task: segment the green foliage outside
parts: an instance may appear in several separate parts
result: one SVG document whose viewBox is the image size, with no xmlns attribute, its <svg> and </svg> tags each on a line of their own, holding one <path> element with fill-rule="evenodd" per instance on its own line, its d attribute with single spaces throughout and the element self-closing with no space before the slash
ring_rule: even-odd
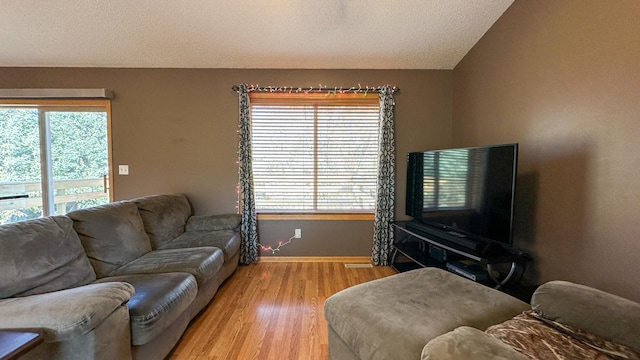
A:
<svg viewBox="0 0 640 360">
<path fill-rule="evenodd" d="M 101 178 L 108 172 L 108 146 L 106 112 L 49 112 L 47 116 L 50 130 L 52 170 L 54 182 L 62 180 L 94 179 Z M 8 183 L 41 182 L 41 170 L 40 137 L 38 119 L 38 108 L 0 108 L 0 185 Z M 4 210 L 0 211 L 0 223 L 12 222 L 42 216 L 42 206 L 33 208 Z M 62 214 L 74 209 L 92 206 L 108 202 L 108 195 L 105 193 L 104 197 L 70 202 L 57 206 L 55 214 Z M 77 194 L 89 192 L 103 192 L 102 186 L 71 188 L 57 190 L 53 197 L 65 194 Z M 28 192 L 29 197 L 42 197 L 41 191 Z M 10 195 L 3 192 L 2 195 Z"/>
</svg>

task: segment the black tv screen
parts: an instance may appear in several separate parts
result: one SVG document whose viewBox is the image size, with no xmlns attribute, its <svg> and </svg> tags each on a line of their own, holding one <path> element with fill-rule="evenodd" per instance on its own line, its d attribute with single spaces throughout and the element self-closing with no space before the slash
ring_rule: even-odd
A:
<svg viewBox="0 0 640 360">
<path fill-rule="evenodd" d="M 511 245 L 518 148 L 518 144 L 507 144 L 480 147 L 449 149 L 408 153 L 406 214 L 414 218 L 414 221 L 447 234 L 457 237 L 487 242 L 496 242 Z"/>
</svg>

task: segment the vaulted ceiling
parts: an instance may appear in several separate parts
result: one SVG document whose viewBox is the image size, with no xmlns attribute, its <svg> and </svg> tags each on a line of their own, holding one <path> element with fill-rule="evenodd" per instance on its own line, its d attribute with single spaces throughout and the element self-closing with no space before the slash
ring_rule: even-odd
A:
<svg viewBox="0 0 640 360">
<path fill-rule="evenodd" d="M 53 1 L 31 0 L 0 0 L 0 66 L 197 68 L 377 69 L 452 69 L 515 0 L 211 0 L 63 0 Z"/>
</svg>

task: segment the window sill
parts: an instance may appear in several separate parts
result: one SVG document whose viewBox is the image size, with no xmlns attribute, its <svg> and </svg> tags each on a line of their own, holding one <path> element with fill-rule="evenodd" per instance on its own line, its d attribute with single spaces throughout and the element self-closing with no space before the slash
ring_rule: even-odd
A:
<svg viewBox="0 0 640 360">
<path fill-rule="evenodd" d="M 257 213 L 257 220 L 374 220 L 374 213 Z"/>
</svg>

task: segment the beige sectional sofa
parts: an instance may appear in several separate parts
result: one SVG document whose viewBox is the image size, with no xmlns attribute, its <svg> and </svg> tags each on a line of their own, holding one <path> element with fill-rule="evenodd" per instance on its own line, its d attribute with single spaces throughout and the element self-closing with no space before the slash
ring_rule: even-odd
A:
<svg viewBox="0 0 640 360">
<path fill-rule="evenodd" d="M 162 359 L 170 352 L 182 335 L 190 320 L 212 300 L 222 282 L 230 276 L 238 266 L 240 242 L 238 215 L 192 216 L 191 204 L 183 194 L 148 196 L 75 211 L 63 216 L 53 216 L 0 226 L 0 329 L 36 329 L 44 334 L 45 342 L 26 355 L 25 359 Z"/>
<path fill-rule="evenodd" d="M 640 359 L 640 304 L 590 287 L 563 281 L 552 281 L 542 285 L 535 291 L 530 305 L 499 291 L 471 281 L 437 268 L 423 268 L 358 285 L 333 294 L 325 303 L 325 314 L 329 327 L 329 358 L 333 360 L 392 360 L 396 359 L 451 360 L 601 359 Z"/>
<path fill-rule="evenodd" d="M 484 331 L 467 326 L 463 326 L 437 337 L 429 342 L 422 351 L 422 360 L 455 360 L 474 359 L 478 360 L 581 359 L 640 359 L 640 304 L 591 287 L 564 281 L 550 281 L 540 286 L 533 295 L 530 309 L 508 320 L 491 326 Z"/>
</svg>

